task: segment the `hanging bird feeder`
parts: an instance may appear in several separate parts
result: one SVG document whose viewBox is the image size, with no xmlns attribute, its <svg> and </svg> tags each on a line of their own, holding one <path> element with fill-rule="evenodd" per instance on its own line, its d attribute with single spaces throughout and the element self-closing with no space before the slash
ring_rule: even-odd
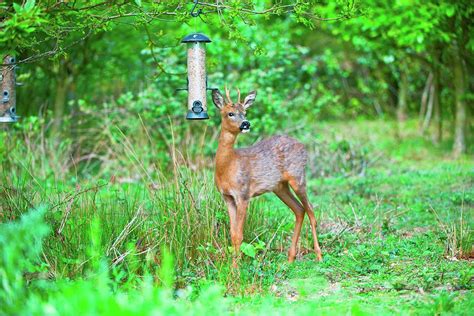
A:
<svg viewBox="0 0 474 316">
<path fill-rule="evenodd" d="M 1 94 L 2 92 L 0 103 L 0 123 L 6 123 L 17 122 L 18 118 L 16 114 L 16 93 L 15 89 L 16 85 L 15 70 L 17 66 L 15 64 L 15 58 L 8 55 L 3 59 L 2 64 L 3 64 L 1 72 L 2 76 L 1 85 Z"/>
<path fill-rule="evenodd" d="M 197 120 L 208 119 L 209 117 L 207 113 L 207 80 L 205 64 L 206 57 L 205 44 L 211 42 L 211 41 L 206 35 L 198 33 L 187 35 L 181 42 L 187 44 L 187 59 L 188 81 L 188 112 L 185 119 L 192 120 Z"/>
<path fill-rule="evenodd" d="M 185 119 L 192 120 L 202 120 L 210 118 L 207 113 L 207 90 L 213 90 L 207 87 L 206 62 L 206 57 L 205 44 L 212 42 L 207 36 L 201 33 L 193 33 L 186 36 L 181 42 L 187 44 L 187 69 L 188 73 L 187 84 L 187 88 L 178 90 L 188 90 L 188 112 Z M 192 17 L 196 18 L 202 13 L 202 9 L 200 9 L 195 12 L 196 7 L 199 3 L 198 0 L 194 0 L 194 5 L 190 13 Z"/>
</svg>

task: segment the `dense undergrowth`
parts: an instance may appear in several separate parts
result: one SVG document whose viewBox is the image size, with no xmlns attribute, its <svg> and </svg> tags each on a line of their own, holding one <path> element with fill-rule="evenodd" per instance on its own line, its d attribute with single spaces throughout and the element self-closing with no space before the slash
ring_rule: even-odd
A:
<svg viewBox="0 0 474 316">
<path fill-rule="evenodd" d="M 223 202 L 214 188 L 212 173 L 212 155 L 216 132 L 199 125 L 180 126 L 170 120 L 156 129 L 146 128 L 147 124 L 138 120 L 134 129 L 124 130 L 117 125 L 104 123 L 90 142 L 85 134 L 76 144 L 68 136 L 60 140 L 49 136 L 38 121 L 31 120 L 1 134 L 1 166 L 0 207 L 1 227 L 0 304 L 4 314 L 99 314 L 138 313 L 195 314 L 233 312 L 245 314 L 272 313 L 310 313 L 416 313 L 435 314 L 445 312 L 464 314 L 473 309 L 473 268 L 472 264 L 474 183 L 472 158 L 452 160 L 447 153 L 448 143 L 435 146 L 415 134 L 396 142 L 390 133 L 391 122 L 381 121 L 342 123 L 322 123 L 312 130 L 298 128 L 289 132 L 305 143 L 310 151 L 309 180 L 310 198 L 317 210 L 324 261 L 316 264 L 312 252 L 309 225 L 304 226 L 297 263 L 289 266 L 285 260 L 294 220 L 291 212 L 273 196 L 265 195 L 253 201 L 246 224 L 240 271 L 232 270 L 227 216 Z M 242 143 L 254 142 L 259 136 L 255 135 Z M 408 122 L 407 133 L 414 131 Z"/>
</svg>

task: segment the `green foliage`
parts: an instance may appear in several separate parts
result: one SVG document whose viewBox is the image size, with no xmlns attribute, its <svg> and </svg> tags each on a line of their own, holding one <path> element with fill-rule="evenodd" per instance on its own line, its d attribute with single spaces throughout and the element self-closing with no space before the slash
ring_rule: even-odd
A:
<svg viewBox="0 0 474 316">
<path fill-rule="evenodd" d="M 0 50 L 7 53 L 14 53 L 20 46 L 21 48 L 35 46 L 36 42 L 32 38 L 32 33 L 36 32 L 39 28 L 43 27 L 47 22 L 40 7 L 35 6 L 35 0 L 28 0 L 22 5 L 15 3 L 12 4 L 14 10 L 11 15 L 5 18 L 0 29 Z"/>
<path fill-rule="evenodd" d="M 457 30 L 451 28 L 450 21 L 455 15 L 462 15 L 469 16 L 472 12 L 472 8 L 466 7 L 467 2 L 453 3 L 445 0 L 439 3 L 420 1 L 397 1 L 391 4 L 381 1 L 368 0 L 358 4 L 365 9 L 364 15 L 358 18 L 351 19 L 335 27 L 329 26 L 333 33 L 352 43 L 358 50 L 375 53 L 381 57 L 386 54 L 394 53 L 399 58 L 429 51 L 433 46 L 449 44 L 456 36 Z M 337 4 L 332 4 L 325 9 L 330 12 L 338 9 Z"/>
<path fill-rule="evenodd" d="M 257 252 L 259 251 L 263 251 L 265 248 L 265 243 L 262 241 L 258 241 L 257 243 L 251 244 L 244 242 L 241 244 L 241 248 L 240 249 L 244 255 L 245 255 L 252 258 L 256 258 Z"/>
<path fill-rule="evenodd" d="M 9 222 L 0 224 L 0 285 L 0 304 L 2 307 L 2 313 L 10 314 L 14 314 L 22 308 L 26 302 L 29 294 L 26 290 L 26 283 L 24 277 L 24 273 L 35 273 L 42 272 L 43 267 L 38 264 L 42 248 L 42 241 L 49 230 L 42 218 L 47 210 L 43 207 L 22 217 L 20 221 L 16 222 Z"/>
</svg>

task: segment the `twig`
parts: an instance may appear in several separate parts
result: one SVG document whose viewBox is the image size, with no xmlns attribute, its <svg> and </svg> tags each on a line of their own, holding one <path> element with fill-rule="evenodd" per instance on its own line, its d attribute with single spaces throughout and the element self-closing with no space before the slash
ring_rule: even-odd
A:
<svg viewBox="0 0 474 316">
<path fill-rule="evenodd" d="M 99 189 L 109 184 L 109 182 L 96 186 L 87 188 L 74 194 L 75 195 L 70 196 L 64 200 L 54 205 L 51 209 L 51 211 L 63 204 L 67 203 L 72 200 L 73 200 L 78 196 L 88 192 L 91 191 Z"/>
<path fill-rule="evenodd" d="M 69 202 L 67 206 L 64 214 L 62 218 L 60 226 L 57 231 L 58 236 L 59 235 L 61 234 L 64 227 L 71 211 L 73 203 L 74 203 L 75 197 L 73 197 Z"/>
<path fill-rule="evenodd" d="M 107 250 L 106 253 L 108 256 L 111 251 L 117 252 L 116 248 L 134 229 L 137 226 L 133 227 L 133 226 L 136 221 L 138 218 L 142 213 L 142 206 L 140 206 L 135 214 L 132 218 L 125 226 L 113 243 Z"/>
</svg>

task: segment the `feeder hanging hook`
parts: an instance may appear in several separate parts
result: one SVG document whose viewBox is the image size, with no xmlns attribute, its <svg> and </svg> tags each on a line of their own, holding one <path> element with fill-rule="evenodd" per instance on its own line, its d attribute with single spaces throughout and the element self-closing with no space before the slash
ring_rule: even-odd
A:
<svg viewBox="0 0 474 316">
<path fill-rule="evenodd" d="M 191 16 L 193 17 L 197 17 L 202 13 L 203 13 L 201 8 L 198 9 L 197 12 L 195 12 L 196 8 L 199 3 L 199 0 L 194 0 L 194 5 L 190 13 Z"/>
</svg>

